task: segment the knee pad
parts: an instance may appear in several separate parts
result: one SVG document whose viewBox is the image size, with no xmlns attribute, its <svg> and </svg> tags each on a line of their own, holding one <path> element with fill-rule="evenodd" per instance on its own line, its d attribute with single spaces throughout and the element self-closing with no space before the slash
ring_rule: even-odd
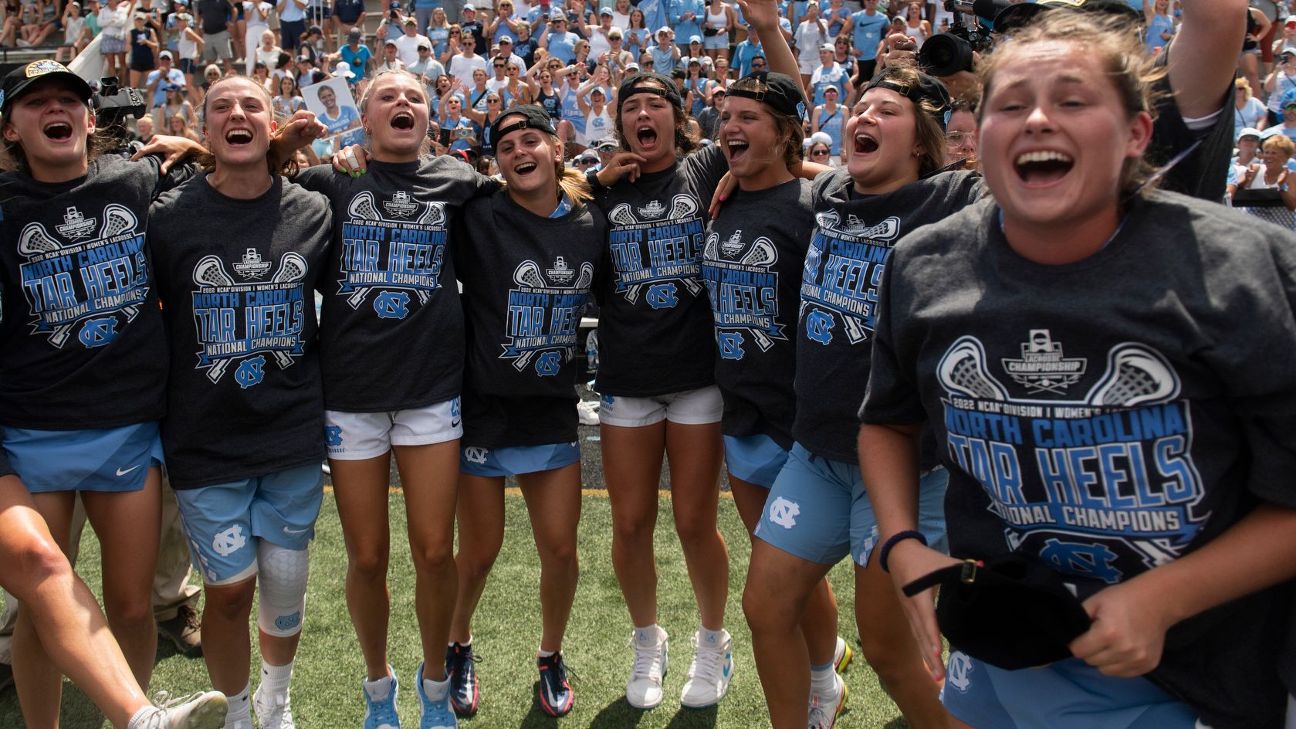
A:
<svg viewBox="0 0 1296 729">
<path fill-rule="evenodd" d="M 260 599 L 258 617 L 258 625 L 266 634 L 277 637 L 292 637 L 300 632 L 303 620 L 308 573 L 308 550 L 292 550 L 261 540 L 258 546 L 258 569 L 260 588 Z"/>
</svg>

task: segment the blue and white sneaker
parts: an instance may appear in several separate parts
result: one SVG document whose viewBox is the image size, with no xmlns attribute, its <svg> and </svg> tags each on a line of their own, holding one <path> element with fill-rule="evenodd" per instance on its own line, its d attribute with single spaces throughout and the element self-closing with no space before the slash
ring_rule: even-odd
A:
<svg viewBox="0 0 1296 729">
<path fill-rule="evenodd" d="M 363 729 L 401 729 L 397 711 L 398 681 L 394 670 L 389 666 L 389 677 L 375 682 L 364 681 L 363 690 L 366 706 Z"/>
<path fill-rule="evenodd" d="M 447 680 L 444 694 L 437 699 L 429 698 L 425 691 L 423 676 L 423 666 L 421 663 L 416 674 L 416 689 L 421 705 L 420 729 L 457 729 L 458 725 L 455 714 L 450 705 L 449 685 Z"/>
<path fill-rule="evenodd" d="M 574 703 L 574 694 L 567 678 L 567 671 L 560 651 L 550 656 L 538 657 L 537 664 L 539 675 L 538 697 L 542 709 L 551 716 L 560 717 L 569 713 Z"/>
<path fill-rule="evenodd" d="M 695 652 L 681 696 L 681 705 L 690 708 L 705 708 L 717 704 L 727 693 L 733 671 L 732 638 L 728 632 L 722 629 L 709 640 L 703 639 L 701 629 L 693 637 Z"/>
</svg>

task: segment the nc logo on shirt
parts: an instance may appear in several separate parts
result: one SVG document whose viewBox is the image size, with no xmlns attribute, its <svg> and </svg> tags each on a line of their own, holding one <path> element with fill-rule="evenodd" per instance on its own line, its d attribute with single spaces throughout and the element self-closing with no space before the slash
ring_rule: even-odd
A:
<svg viewBox="0 0 1296 729">
<path fill-rule="evenodd" d="M 677 287 L 672 283 L 665 284 L 657 284 L 650 287 L 645 297 L 646 302 L 654 309 L 658 310 L 663 309 L 673 308 L 678 305 Z"/>
<path fill-rule="evenodd" d="M 742 346 L 743 342 L 743 335 L 739 332 L 717 332 L 717 340 L 719 347 L 719 352 L 722 359 L 733 360 L 742 360 L 745 353 Z"/>
<path fill-rule="evenodd" d="M 962 693 L 966 693 L 970 686 L 971 680 L 970 675 L 974 669 L 971 659 L 966 655 L 957 651 L 951 651 L 946 673 L 947 685 Z"/>
<path fill-rule="evenodd" d="M 236 369 L 234 379 L 241 389 L 247 389 L 261 383 L 264 379 L 264 370 L 265 360 L 264 356 L 258 356 L 242 361 Z"/>
<path fill-rule="evenodd" d="M 831 342 L 834 323 L 833 317 L 827 313 L 814 308 L 806 317 L 806 332 L 809 339 L 823 345 L 827 345 Z"/>
<path fill-rule="evenodd" d="M 775 498 L 768 510 L 768 518 L 770 522 L 789 530 L 796 526 L 796 518 L 800 512 L 799 504 L 780 496 Z"/>
<path fill-rule="evenodd" d="M 118 320 L 114 317 L 103 317 L 89 320 L 83 324 L 78 336 L 79 342 L 87 348 L 95 348 L 103 346 L 115 340 L 117 336 Z"/>
<path fill-rule="evenodd" d="M 228 556 L 241 549 L 246 545 L 246 538 L 243 534 L 241 526 L 236 524 L 214 535 L 212 547 L 220 556 Z"/>
<path fill-rule="evenodd" d="M 409 293 L 403 292 L 382 291 L 374 300 L 373 306 L 380 319 L 403 319 L 408 315 Z"/>
<path fill-rule="evenodd" d="M 1091 576 L 1111 584 L 1120 580 L 1122 573 L 1113 566 L 1117 555 L 1103 544 L 1095 543 L 1078 543 L 1064 542 L 1055 538 L 1049 538 L 1039 552 L 1040 558 L 1049 563 L 1057 570 L 1067 573 Z"/>
<path fill-rule="evenodd" d="M 500 359 L 511 360 L 515 370 L 521 374 L 531 365 L 538 376 L 545 377 L 558 375 L 564 362 L 571 357 L 577 343 L 580 314 L 586 304 L 594 277 L 594 264 L 590 261 L 582 261 L 574 268 L 560 255 L 549 268 L 545 269 L 534 260 L 523 260 L 514 268 L 513 287 L 508 290 L 505 334 Z"/>
<path fill-rule="evenodd" d="M 559 373 L 561 366 L 561 357 L 558 352 L 548 351 L 540 354 L 537 358 L 535 369 L 538 375 L 545 377 L 554 376 Z"/>
</svg>

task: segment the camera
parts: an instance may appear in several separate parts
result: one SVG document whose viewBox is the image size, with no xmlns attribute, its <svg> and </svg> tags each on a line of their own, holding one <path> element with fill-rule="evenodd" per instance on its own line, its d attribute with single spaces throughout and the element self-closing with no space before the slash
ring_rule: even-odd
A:
<svg viewBox="0 0 1296 729">
<path fill-rule="evenodd" d="M 121 87 L 117 76 L 100 78 L 98 91 L 92 95 L 91 104 L 95 114 L 98 132 L 108 135 L 118 142 L 120 146 L 124 146 L 130 141 L 130 133 L 126 125 L 127 117 L 137 119 L 143 116 L 147 109 L 147 100 L 140 90 L 129 87 Z"/>
<path fill-rule="evenodd" d="M 918 54 L 918 62 L 923 71 L 934 76 L 948 76 L 961 71 L 973 71 L 974 52 L 985 52 L 991 48 L 993 42 L 991 34 L 979 28 L 956 25 L 949 32 L 934 35 L 925 42 Z"/>
</svg>

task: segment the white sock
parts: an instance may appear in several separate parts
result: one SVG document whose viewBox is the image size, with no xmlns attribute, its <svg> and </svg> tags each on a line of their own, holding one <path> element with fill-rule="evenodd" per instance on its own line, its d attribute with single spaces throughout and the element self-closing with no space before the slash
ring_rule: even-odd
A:
<svg viewBox="0 0 1296 729">
<path fill-rule="evenodd" d="M 236 694 L 227 696 L 228 708 L 224 727 L 235 727 L 239 721 L 249 725 L 251 721 L 249 694 L 249 687 L 245 686 L 243 690 Z"/>
<path fill-rule="evenodd" d="M 425 695 L 429 701 L 436 702 L 444 700 L 448 693 L 450 685 L 448 676 L 445 680 L 435 681 L 431 679 L 423 679 L 423 690 Z"/>
<path fill-rule="evenodd" d="M 538 649 L 537 654 L 537 658 L 545 658 L 553 656 L 557 651 L 549 651 L 542 649 Z"/>
<path fill-rule="evenodd" d="M 265 690 L 280 693 L 286 692 L 291 682 L 293 670 L 293 662 L 280 666 L 270 665 L 263 659 L 261 671 L 261 685 Z"/>
<path fill-rule="evenodd" d="M 699 643 L 710 646 L 719 647 L 724 643 L 724 629 L 715 630 L 711 630 L 704 627 L 699 628 Z"/>
<path fill-rule="evenodd" d="M 832 662 L 818 666 L 811 666 L 811 692 L 822 695 L 826 695 L 834 693 L 836 688 L 835 680 L 835 673 Z"/>
<path fill-rule="evenodd" d="M 460 642 L 452 641 L 448 643 L 448 647 L 452 647 L 456 645 L 463 647 L 470 647 L 472 644 L 472 637 L 470 636 L 466 641 Z"/>
<path fill-rule="evenodd" d="M 635 627 L 634 632 L 636 642 L 640 645 L 645 647 L 655 645 L 661 641 L 663 632 L 658 625 L 655 623 L 650 625 L 641 627 Z"/>
<path fill-rule="evenodd" d="M 389 696 L 393 682 L 393 678 L 390 674 L 374 681 L 365 680 L 363 683 L 364 690 L 371 700 L 376 701 L 384 700 Z"/>
</svg>

